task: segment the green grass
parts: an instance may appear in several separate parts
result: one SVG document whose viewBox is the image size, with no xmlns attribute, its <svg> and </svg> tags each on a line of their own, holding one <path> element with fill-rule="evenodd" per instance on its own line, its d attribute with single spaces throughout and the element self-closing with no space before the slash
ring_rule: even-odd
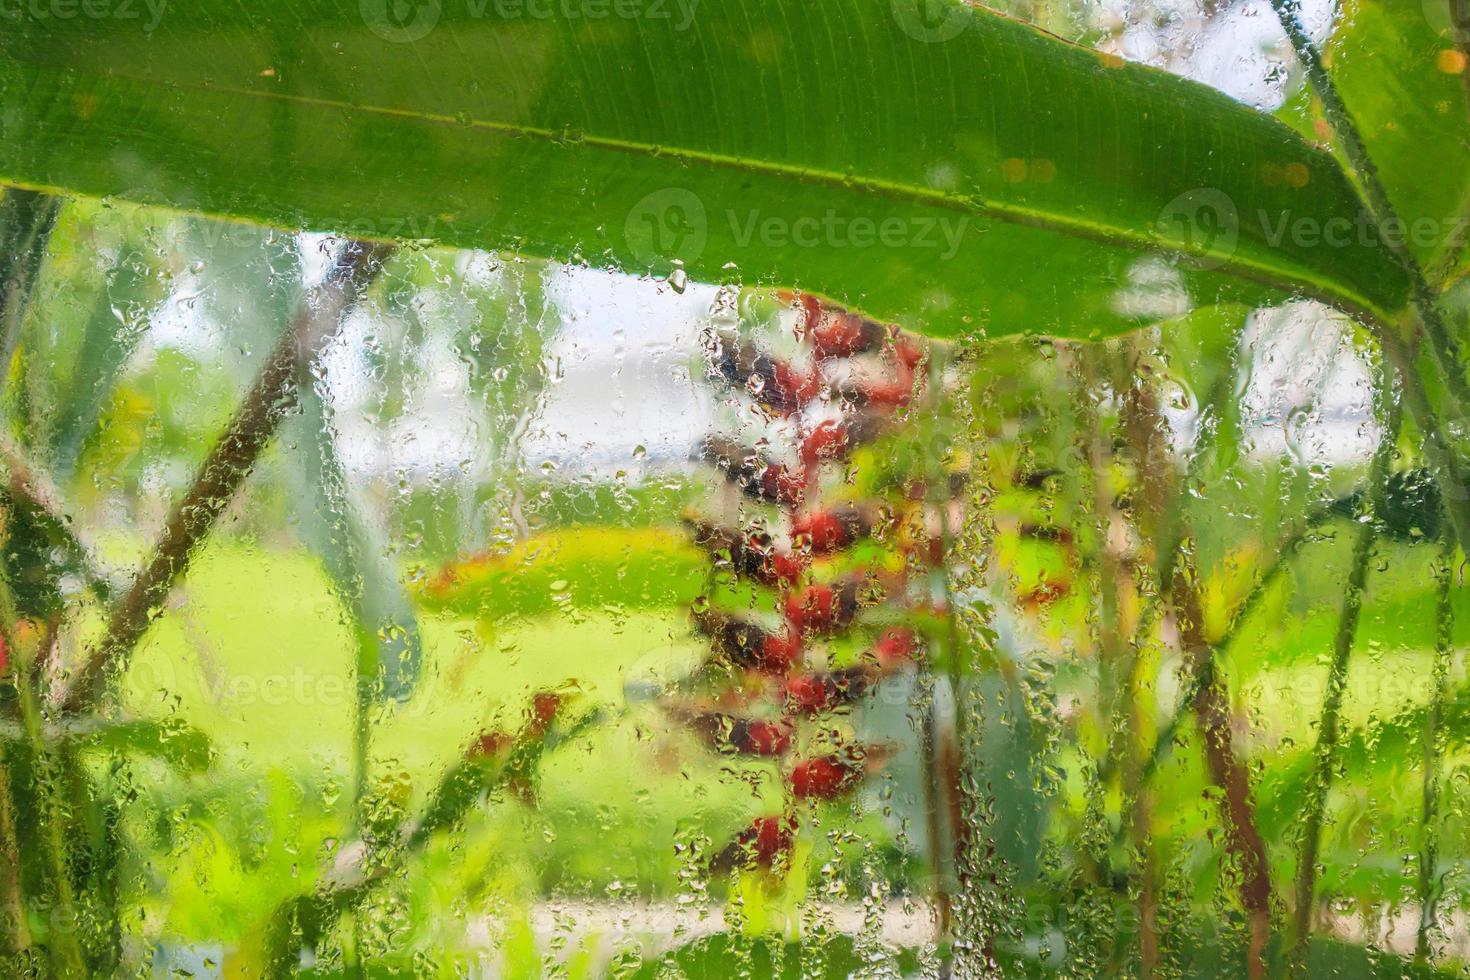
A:
<svg viewBox="0 0 1470 980">
<path fill-rule="evenodd" d="M 432 893 L 496 895 L 523 903 L 540 894 L 669 896 L 678 886 L 675 840 L 706 837 L 718 847 L 755 815 L 779 804 L 773 765 L 732 760 L 713 754 L 651 704 L 624 698 L 625 684 L 677 678 L 708 654 L 680 605 L 612 611 L 600 603 L 591 608 L 481 619 L 442 609 L 421 619 L 425 664 L 412 698 L 380 710 L 373 726 L 373 778 L 411 812 L 480 731 L 517 728 L 533 693 L 558 688 L 603 716 L 587 734 L 546 757 L 539 774 L 539 809 L 507 798 L 468 819 L 465 830 L 431 848 L 418 877 Z M 258 918 L 288 895 L 308 888 L 329 849 L 351 835 L 351 633 L 322 569 L 305 553 L 220 538 L 202 554 L 137 652 L 123 685 L 123 706 L 132 715 L 167 718 L 205 734 L 215 754 L 212 770 L 191 780 L 162 770 L 150 789 L 178 823 L 156 841 L 166 852 L 150 871 L 158 884 L 146 906 L 167 920 L 166 934 L 203 941 L 248 936 L 262 926 Z M 687 568 L 656 565 L 634 587 L 683 588 Z M 583 562 L 584 573 L 595 578 L 596 562 Z"/>
</svg>

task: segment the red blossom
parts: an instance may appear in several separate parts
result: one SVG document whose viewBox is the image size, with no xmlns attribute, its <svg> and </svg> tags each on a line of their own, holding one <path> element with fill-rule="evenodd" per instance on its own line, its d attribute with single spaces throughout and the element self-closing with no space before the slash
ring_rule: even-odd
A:
<svg viewBox="0 0 1470 980">
<path fill-rule="evenodd" d="M 852 507 L 813 512 L 794 518 L 791 532 L 803 550 L 808 550 L 815 555 L 824 555 L 847 548 L 858 539 L 871 533 L 873 522 L 863 511 Z"/>
<path fill-rule="evenodd" d="M 688 725 L 716 750 L 760 757 L 782 756 L 790 747 L 793 733 L 791 724 L 786 721 L 771 721 L 741 718 L 717 712 L 691 713 L 687 715 Z"/>
<path fill-rule="evenodd" d="M 794 632 L 801 634 L 834 632 L 846 628 L 854 619 L 859 607 L 859 582 L 849 581 L 838 585 L 813 585 L 787 596 L 784 616 Z"/>
<path fill-rule="evenodd" d="M 693 612 L 697 626 L 713 641 L 718 653 L 734 665 L 742 668 L 774 673 L 783 673 L 799 662 L 802 654 L 802 643 L 799 635 L 791 632 L 775 632 L 750 622 L 707 610 Z"/>
<path fill-rule="evenodd" d="M 793 815 L 759 817 L 712 859 L 710 865 L 712 873 L 726 874 L 738 867 L 758 866 L 769 870 L 788 854 L 794 843 L 796 821 Z"/>
<path fill-rule="evenodd" d="M 793 767 L 789 776 L 789 785 L 794 796 L 799 799 L 811 799 L 829 801 L 838 798 L 856 787 L 864 777 L 865 769 L 860 761 L 837 755 L 829 755 L 804 761 Z"/>
<path fill-rule="evenodd" d="M 871 651 L 879 667 L 884 673 L 888 673 L 915 659 L 919 649 L 918 641 L 913 631 L 907 628 L 898 627 L 885 630 L 873 646 Z"/>
<path fill-rule="evenodd" d="M 865 694 L 873 680 L 870 670 L 863 666 L 855 666 L 831 672 L 799 675 L 788 680 L 786 687 L 786 700 L 787 710 L 796 714 L 814 715 L 850 704 Z"/>
</svg>

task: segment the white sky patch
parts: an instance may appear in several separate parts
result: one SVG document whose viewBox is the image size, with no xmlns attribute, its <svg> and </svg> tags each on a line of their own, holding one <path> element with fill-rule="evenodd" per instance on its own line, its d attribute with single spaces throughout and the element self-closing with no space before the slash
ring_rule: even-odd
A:
<svg viewBox="0 0 1470 980">
<path fill-rule="evenodd" d="M 1289 44 L 1268 0 L 1242 0 L 1209 17 L 1198 0 L 1167 0 L 1139 5 L 1127 0 L 1105 0 L 1102 22 L 1119 28 L 1118 34 L 1098 47 L 1127 59 L 1159 67 L 1211 86 L 1242 102 L 1271 113 L 1282 106 L 1288 94 L 1288 66 L 1293 62 Z M 1329 36 L 1336 11 L 1335 0 L 1302 0 L 1302 20 L 1314 41 L 1320 44 Z"/>
<path fill-rule="evenodd" d="M 1239 359 L 1245 373 L 1238 383 L 1244 455 L 1259 460 L 1288 456 L 1301 467 L 1365 464 L 1376 447 L 1382 429 L 1374 414 L 1374 382 L 1370 365 L 1353 343 L 1351 322 L 1338 312 L 1316 302 L 1304 301 L 1254 311 L 1242 331 Z M 1164 407 L 1177 450 L 1186 451 L 1194 442 L 1199 428 L 1199 406 L 1192 404 L 1184 409 Z"/>
<path fill-rule="evenodd" d="M 471 394 L 469 368 L 454 350 L 448 333 L 430 331 L 417 355 L 425 367 L 401 414 L 384 428 L 373 421 L 374 407 L 381 393 L 365 370 L 366 345 L 374 324 L 369 314 L 354 312 L 322 358 L 333 408 L 339 456 L 346 471 L 358 477 L 385 474 L 446 477 L 457 474 L 467 479 L 483 478 L 491 462 L 486 455 L 482 428 L 489 423 L 487 411 Z"/>
<path fill-rule="evenodd" d="M 1255 456 L 1290 455 L 1300 466 L 1327 465 L 1366 461 L 1377 445 L 1381 428 L 1374 415 L 1374 381 L 1369 365 L 1352 343 L 1352 324 L 1345 316 L 1317 303 L 1304 301 L 1253 313 L 1242 340 L 1249 372 L 1240 406 L 1248 453 Z"/>
<path fill-rule="evenodd" d="M 624 469 L 633 480 L 645 475 L 650 467 L 685 469 L 692 448 L 714 423 L 714 399 L 699 367 L 700 338 L 718 291 L 716 287 L 690 283 L 681 295 L 663 282 L 597 270 L 562 267 L 548 279 L 547 294 L 561 321 L 547 355 L 554 368 L 553 383 L 546 389 L 527 428 L 522 448 L 530 465 L 551 461 L 558 469 L 607 475 Z"/>
</svg>

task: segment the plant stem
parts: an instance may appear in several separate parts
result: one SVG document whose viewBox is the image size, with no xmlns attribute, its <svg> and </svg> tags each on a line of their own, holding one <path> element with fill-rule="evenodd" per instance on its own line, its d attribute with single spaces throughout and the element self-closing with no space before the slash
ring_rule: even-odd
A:
<svg viewBox="0 0 1470 980">
<path fill-rule="evenodd" d="M 1112 445 L 1103 430 L 1097 413 L 1090 405 L 1080 413 L 1082 426 L 1088 433 L 1086 452 L 1093 476 L 1092 513 L 1099 526 L 1098 571 L 1098 604 L 1099 712 L 1106 725 L 1105 754 L 1099 766 L 1096 781 L 1100 795 L 1106 793 L 1115 771 L 1121 769 L 1122 796 L 1115 845 L 1130 834 L 1141 866 L 1137 901 L 1139 926 L 1138 947 L 1140 976 L 1146 980 L 1158 970 L 1159 946 L 1155 918 L 1156 889 L 1153 854 L 1149 841 L 1150 809 L 1142 780 L 1136 733 L 1140 732 L 1139 673 L 1145 661 L 1137 643 L 1147 628 L 1147 618 L 1141 616 L 1131 631 L 1124 630 L 1121 599 L 1127 575 L 1127 537 L 1121 524 L 1125 519 L 1106 479 L 1112 463 Z M 1107 349 L 1094 346 L 1075 368 L 1084 388 L 1074 394 L 1078 405 L 1088 404 L 1088 394 L 1098 389 L 1100 378 L 1093 361 Z M 1109 972 L 1121 972 L 1127 949 L 1117 944 L 1115 935 Z M 1110 872 L 1107 849 L 1099 849 L 1095 860 L 1102 871 Z M 1150 609 L 1155 605 L 1142 596 Z M 1100 811 L 1095 819 L 1107 819 Z"/>
<path fill-rule="evenodd" d="M 1237 608 L 1224 635 L 1212 645 L 1212 656 L 1217 656 L 1229 647 L 1277 578 L 1306 539 L 1308 530 L 1320 523 L 1330 513 L 1330 509 L 1324 507 L 1313 513 L 1301 527 L 1294 531 L 1278 546 L 1276 559 L 1258 579 L 1256 583 Z M 1146 782 L 1152 778 L 1167 749 L 1173 742 L 1186 709 L 1197 698 L 1199 682 L 1204 679 L 1197 676 L 1186 689 L 1172 714 L 1155 739 L 1153 747 L 1145 756 L 1141 777 Z"/>
<path fill-rule="evenodd" d="M 4 745 L 0 742 L 0 861 L 5 862 L 0 869 L 0 913 L 5 916 L 4 928 L 0 933 L 0 953 L 13 954 L 28 948 L 32 944 L 20 874 L 20 851 L 15 819 L 8 764 L 4 756 Z"/>
<path fill-rule="evenodd" d="M 1299 18 L 1301 0 L 1270 0 L 1337 141 L 1355 176 L 1367 210 L 1380 233 L 1379 239 L 1410 280 L 1410 299 L 1447 385 L 1460 413 L 1470 407 L 1470 391 L 1457 343 L 1450 333 L 1418 261 L 1399 236 L 1382 234 L 1384 228 L 1403 226 L 1358 129 L 1317 50 Z"/>
<path fill-rule="evenodd" d="M 1251 939 L 1246 963 L 1250 980 L 1266 977 L 1265 949 L 1269 940 L 1271 889 L 1265 846 L 1259 831 L 1250 795 L 1249 772 L 1234 750 L 1228 698 L 1216 675 L 1213 649 L 1204 636 L 1204 612 L 1187 555 L 1176 553 L 1167 566 L 1161 561 L 1158 566 L 1172 568 L 1169 582 L 1161 582 L 1161 595 L 1166 597 L 1175 615 L 1182 645 L 1196 683 L 1193 707 L 1200 726 L 1207 765 L 1214 783 L 1223 791 L 1221 806 L 1227 833 L 1227 847 L 1234 855 L 1243 877 L 1238 886 L 1241 902 L 1249 917 Z M 1123 399 L 1124 424 L 1136 455 L 1135 464 L 1147 476 L 1140 496 L 1141 512 L 1156 534 L 1163 528 L 1170 489 L 1165 474 L 1172 472 L 1161 419 L 1153 393 L 1136 384 Z"/>
<path fill-rule="evenodd" d="M 939 972 L 940 980 L 946 980 L 953 975 L 952 951 L 953 941 L 953 905 L 947 880 L 950 864 L 945 855 L 946 838 L 942 821 L 941 800 L 944 795 L 938 764 L 937 741 L 939 737 L 934 702 L 934 684 L 932 675 L 928 678 L 929 690 L 922 695 L 920 747 L 925 776 L 924 781 L 926 830 L 933 876 L 936 913 L 936 944 L 940 956 Z"/>
<path fill-rule="evenodd" d="M 1140 962 L 1142 976 L 1147 980 L 1157 969 L 1160 954 L 1155 911 L 1157 888 L 1150 844 L 1149 780 L 1159 743 L 1145 753 L 1136 737 L 1130 737 L 1123 775 L 1124 798 L 1133 800 L 1132 814 L 1119 824 L 1118 838 L 1131 826 L 1134 846 L 1138 851 L 1143 865 L 1139 892 Z M 1225 402 L 1234 392 L 1241 332 L 1245 318 L 1232 333 L 1231 356 L 1211 385 L 1198 415 L 1202 427 L 1178 485 L 1192 486 L 1213 449 L 1221 427 L 1225 424 Z M 1156 594 L 1145 609 L 1155 612 L 1168 594 L 1176 569 L 1185 522 L 1185 494 L 1170 491 L 1165 485 L 1147 494 L 1162 507 L 1155 542 Z M 1141 730 L 1143 713 L 1138 701 L 1140 686 L 1139 672 L 1144 658 L 1138 645 L 1152 621 L 1145 615 L 1136 626 L 1128 680 L 1129 699 L 1133 707 L 1127 731 L 1134 734 Z M 1161 482 L 1151 467 L 1143 479 Z M 1203 425 L 1213 415 L 1214 426 Z"/>
<path fill-rule="evenodd" d="M 1303 973 L 1312 924 L 1316 876 L 1321 832 L 1337 748 L 1342 703 L 1351 655 L 1361 611 L 1369 563 L 1377 533 L 1371 522 L 1358 523 L 1343 600 L 1334 637 L 1333 651 L 1318 728 L 1314 770 L 1309 784 L 1305 815 L 1300 837 L 1295 895 L 1294 941 L 1291 956 L 1293 972 Z M 1386 486 L 1397 441 L 1401 413 L 1384 381 L 1380 381 L 1380 404 L 1388 402 L 1387 417 L 1368 475 L 1370 507 L 1375 519 L 1384 519 Z"/>
<path fill-rule="evenodd" d="M 1422 844 L 1419 859 L 1417 894 L 1421 910 L 1416 937 L 1415 959 L 1422 963 L 1430 957 L 1430 932 L 1436 925 L 1439 890 L 1435 874 L 1438 846 L 1438 792 L 1440 761 L 1439 730 L 1442 718 L 1453 639 L 1453 612 L 1450 600 L 1454 549 L 1447 547 L 1436 571 L 1438 582 L 1437 605 L 1437 633 L 1431 699 L 1428 710 L 1423 750 L 1423 783 L 1421 820 Z"/>
<path fill-rule="evenodd" d="M 933 572 L 945 602 L 945 658 L 955 723 L 947 734 L 950 741 L 949 751 L 940 750 L 938 762 L 946 771 L 950 821 L 950 842 L 953 848 L 956 882 L 971 911 L 982 901 L 971 820 L 978 819 L 979 810 L 966 788 L 968 713 L 965 697 L 968 664 L 961 661 L 964 644 L 954 606 L 957 597 L 949 565 L 954 545 L 954 531 L 949 514 L 951 502 L 941 452 L 935 451 L 925 477 L 930 505 L 936 509 L 941 539 L 940 558 Z M 957 958 L 952 950 L 962 942 L 966 947 L 978 938 L 981 976 L 995 970 L 995 935 L 984 915 L 971 915 L 967 926 L 981 935 L 965 935 L 967 922 L 958 922 L 962 936 L 949 935 L 952 946 L 945 965 L 953 971 Z M 932 418 L 951 418 L 945 398 L 943 355 L 937 346 L 930 346 L 925 398 Z M 952 896 L 945 896 L 950 907 L 951 930 L 959 917 Z M 959 961 L 960 973 L 968 973 L 968 965 Z"/>
<path fill-rule="evenodd" d="M 19 620 L 12 587 L 8 555 L 0 548 L 0 641 L 7 651 L 22 722 L 32 755 L 30 773 L 39 810 L 40 839 L 37 843 L 47 867 L 47 877 L 53 893 L 52 914 L 47 932 L 47 946 L 55 975 L 60 980 L 78 980 L 85 975 L 85 963 L 78 940 L 76 915 L 61 823 L 63 811 L 56 803 L 53 778 L 44 770 L 51 768 L 48 747 L 33 683 L 33 676 L 36 657 L 33 642 L 22 647 L 16 627 Z M 8 537 L 9 527 L 0 528 L 0 543 Z M 9 513 L 0 511 L 8 525 Z M 54 629 L 48 634 L 51 641 L 55 639 Z"/>
<path fill-rule="evenodd" d="M 97 695 L 105 672 L 122 665 L 151 623 L 157 606 L 165 599 L 175 580 L 186 570 L 196 548 L 232 499 L 283 419 L 294 406 L 301 372 L 312 362 L 377 275 L 392 246 L 348 240 L 322 284 L 313 289 L 256 378 L 224 435 L 217 441 L 181 502 L 176 506 L 147 565 L 112 610 L 104 637 L 72 673 L 71 686 L 58 695 L 61 710 L 74 712 L 85 708 Z"/>
<path fill-rule="evenodd" d="M 80 980 L 88 974 L 79 939 L 80 922 L 73 893 L 64 824 L 66 809 L 58 798 L 57 765 L 48 746 L 39 703 L 31 678 L 36 663 L 12 647 L 21 663 L 17 671 L 17 691 L 22 720 L 33 755 L 31 771 L 34 792 L 39 804 L 38 823 L 41 829 L 40 847 L 52 892 L 52 909 L 47 931 L 47 945 L 58 980 Z M 15 621 L 9 614 L 14 609 L 7 573 L 3 587 L 5 611 L 0 613 L 7 623 Z M 54 627 L 47 632 L 47 643 L 55 642 L 56 635 Z"/>
</svg>

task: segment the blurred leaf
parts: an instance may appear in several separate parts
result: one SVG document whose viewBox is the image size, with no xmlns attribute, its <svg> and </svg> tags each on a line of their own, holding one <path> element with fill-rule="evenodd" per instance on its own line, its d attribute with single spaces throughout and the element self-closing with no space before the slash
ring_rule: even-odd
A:
<svg viewBox="0 0 1470 980">
<path fill-rule="evenodd" d="M 979 723 L 970 735 L 975 747 L 968 754 L 967 779 L 973 778 L 993 816 L 979 830 L 986 844 L 1013 874 L 1012 886 L 1032 884 L 1040 873 L 1041 845 L 1048 828 L 1048 804 L 1040 777 L 1038 762 L 1043 746 L 1017 680 L 1026 666 L 1009 658 L 1011 647 L 1003 646 L 995 655 L 1008 659 L 1002 670 L 985 672 L 968 680 L 965 702 L 978 708 Z"/>
<path fill-rule="evenodd" d="M 162 721 L 140 719 L 121 721 L 89 718 L 71 722 L 55 737 L 67 746 L 68 751 L 76 749 L 96 749 L 124 755 L 135 754 L 155 758 L 186 772 L 195 773 L 206 770 L 213 760 L 213 751 L 209 737 L 200 730 L 174 719 Z M 17 728 L 4 731 L 8 749 L 19 746 L 24 736 Z"/>
<path fill-rule="evenodd" d="M 125 364 L 142 337 L 147 318 L 145 299 L 154 276 L 145 256 L 133 246 L 124 246 L 92 313 L 82 327 L 75 360 L 70 372 L 70 383 L 58 389 L 50 420 L 51 445 L 58 482 L 67 483 L 79 462 L 83 443 L 97 426 L 102 411 Z"/>
<path fill-rule="evenodd" d="M 63 576 L 73 576 L 80 582 L 91 583 L 101 598 L 105 598 L 105 587 L 91 576 L 88 555 L 65 522 L 49 513 L 29 498 L 18 495 L 6 487 L 0 487 L 0 506 L 6 515 L 4 552 L 18 613 L 24 618 L 44 620 L 58 616 L 64 611 L 65 601 L 61 588 Z"/>
<path fill-rule="evenodd" d="M 1229 470 L 1238 460 L 1240 447 L 1240 414 L 1242 389 L 1245 381 L 1240 368 L 1240 350 L 1241 338 L 1251 313 L 1250 307 L 1227 304 L 1201 308 L 1161 326 L 1161 344 L 1170 356 L 1170 373 L 1188 393 L 1200 427 L 1190 451 L 1191 457 L 1203 451 L 1206 459 L 1190 459 L 1187 465 L 1192 473 L 1215 475 Z"/>
<path fill-rule="evenodd" d="M 135 754 L 154 757 L 184 771 L 200 773 L 208 768 L 214 758 L 209 736 L 202 731 L 175 720 L 131 720 L 118 722 L 105 722 L 85 727 L 79 735 L 79 745 L 121 754 Z"/>
<path fill-rule="evenodd" d="M 557 595 L 568 594 L 582 607 L 652 608 L 686 606 L 709 588 L 704 574 L 710 563 L 682 531 L 664 526 L 629 529 L 597 526 L 564 529 L 533 535 L 503 555 L 487 555 L 450 563 L 419 587 L 417 599 L 426 609 L 455 611 L 491 622 L 510 615 L 532 617 L 560 611 Z"/>
<path fill-rule="evenodd" d="M 416 615 L 403 588 L 387 535 L 369 523 L 354 496 L 338 454 L 336 431 L 316 385 L 303 385 L 298 398 L 301 412 L 295 421 L 293 481 L 295 485 L 294 504 L 305 543 L 320 558 L 336 592 L 346 605 L 362 643 L 375 647 L 383 697 L 400 700 L 411 693 L 422 657 L 422 642 Z"/>
</svg>

